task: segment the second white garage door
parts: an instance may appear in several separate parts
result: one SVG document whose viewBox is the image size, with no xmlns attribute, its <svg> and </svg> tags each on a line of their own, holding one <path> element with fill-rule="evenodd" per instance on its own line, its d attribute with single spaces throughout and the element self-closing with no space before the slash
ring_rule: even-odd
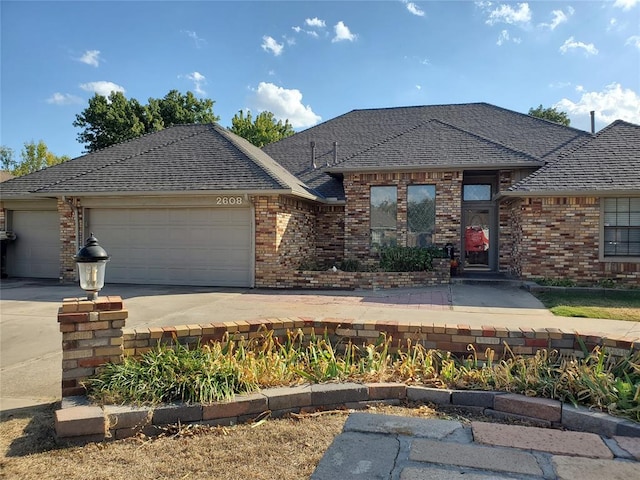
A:
<svg viewBox="0 0 640 480">
<path fill-rule="evenodd" d="M 101 209 L 87 210 L 88 224 L 87 235 L 91 230 L 111 257 L 106 270 L 105 282 L 118 283 L 252 287 L 253 274 L 252 249 L 253 244 L 251 210 L 247 208 L 151 208 Z"/>
</svg>

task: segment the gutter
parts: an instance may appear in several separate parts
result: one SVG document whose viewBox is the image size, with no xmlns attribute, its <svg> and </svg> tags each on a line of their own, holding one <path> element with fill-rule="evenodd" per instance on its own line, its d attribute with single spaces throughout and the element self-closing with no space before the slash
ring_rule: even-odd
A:
<svg viewBox="0 0 640 480">
<path fill-rule="evenodd" d="M 555 191 L 551 190 L 527 191 L 513 191 L 499 192 L 496 196 L 497 201 L 503 198 L 541 197 L 608 197 L 621 196 L 640 197 L 640 191 L 636 189 L 629 189 L 625 190 L 619 189 L 612 189 L 610 190 L 559 190 Z"/>
</svg>

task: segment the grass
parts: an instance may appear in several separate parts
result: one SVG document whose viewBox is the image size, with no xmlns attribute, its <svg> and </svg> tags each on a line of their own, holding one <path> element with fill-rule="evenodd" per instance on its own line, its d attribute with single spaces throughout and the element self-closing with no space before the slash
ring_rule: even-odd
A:
<svg viewBox="0 0 640 480">
<path fill-rule="evenodd" d="M 248 341 L 231 339 L 192 349 L 179 345 L 173 347 L 159 346 L 139 359 L 129 358 L 122 364 L 106 366 L 88 385 L 90 394 L 97 403 L 140 403 L 153 404 L 176 401 L 206 403 L 227 399 L 236 394 L 248 393 L 264 387 L 335 381 L 378 382 L 392 381 L 445 388 L 497 390 L 555 399 L 595 408 L 640 422 L 640 352 L 630 353 L 624 358 L 609 355 L 606 350 L 597 348 L 582 359 L 561 356 L 555 351 L 541 350 L 533 356 L 514 355 L 507 347 L 506 357 L 496 362 L 494 352 L 488 348 L 484 354 L 486 361 L 481 362 L 473 347 L 466 358 L 459 359 L 446 352 L 428 349 L 419 344 L 393 342 L 392 338 L 381 336 L 377 343 L 359 347 L 351 343 L 333 345 L 327 337 L 312 337 L 306 340 L 300 331 L 290 334 L 282 343 L 269 331 L 261 338 Z"/>
<path fill-rule="evenodd" d="M 536 297 L 555 315 L 559 316 L 593 318 L 633 321 L 640 321 L 640 290 L 634 291 L 622 291 L 610 290 L 586 292 L 567 290 L 551 291 L 536 293 Z"/>
</svg>

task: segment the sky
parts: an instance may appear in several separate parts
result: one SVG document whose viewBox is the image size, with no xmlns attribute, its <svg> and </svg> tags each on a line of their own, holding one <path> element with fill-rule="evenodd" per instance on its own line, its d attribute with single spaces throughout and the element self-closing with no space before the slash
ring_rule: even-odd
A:
<svg viewBox="0 0 640 480">
<path fill-rule="evenodd" d="M 590 111 L 595 111 L 597 131 L 618 118 L 640 124 L 640 0 L 468 1 L 203 1 L 1 1 L 0 144 L 13 149 L 17 160 L 25 142 L 43 140 L 55 155 L 80 156 L 86 148 L 76 140 L 80 130 L 72 125 L 76 115 L 84 110 L 95 93 L 106 95 L 115 90 L 146 105 L 149 98 L 162 98 L 172 89 L 212 100 L 221 125 L 228 127 L 239 110 L 272 111 L 278 119 L 288 119 L 297 132 L 355 109 L 422 105 L 485 102 L 523 113 L 539 105 L 567 112 L 574 128 L 590 130 Z"/>
</svg>

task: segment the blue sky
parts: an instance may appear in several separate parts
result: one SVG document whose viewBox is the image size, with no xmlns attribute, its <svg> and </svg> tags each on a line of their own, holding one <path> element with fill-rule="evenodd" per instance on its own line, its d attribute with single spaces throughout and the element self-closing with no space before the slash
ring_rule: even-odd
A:
<svg viewBox="0 0 640 480">
<path fill-rule="evenodd" d="M 221 117 L 220 124 L 229 127 L 234 114 L 242 109 L 273 111 L 279 118 L 288 118 L 298 131 L 355 109 L 412 105 L 485 102 L 524 113 L 537 105 L 554 106 L 568 113 L 575 128 L 590 129 L 589 111 L 595 110 L 597 130 L 619 118 L 640 124 L 640 0 L 572 1 L 301 1 L 224 2 L 220 1 L 1 1 L 1 106 L 0 143 L 13 149 L 17 159 L 25 141 L 43 140 L 54 154 L 75 157 L 84 151 L 72 122 L 96 92 L 107 95 L 113 88 L 145 104 L 150 97 L 161 98 L 172 88 L 216 101 L 213 111 Z"/>
</svg>

